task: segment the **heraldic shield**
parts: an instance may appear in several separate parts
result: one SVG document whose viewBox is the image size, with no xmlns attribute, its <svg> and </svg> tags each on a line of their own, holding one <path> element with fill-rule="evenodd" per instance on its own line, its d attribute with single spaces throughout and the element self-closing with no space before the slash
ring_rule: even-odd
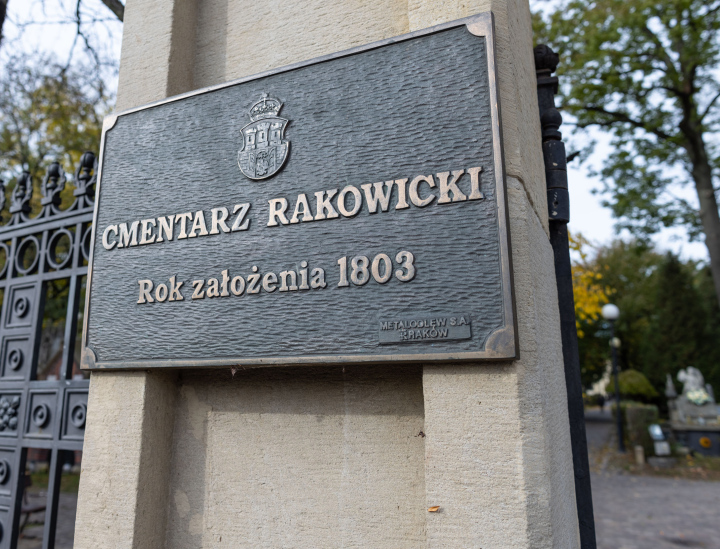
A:
<svg viewBox="0 0 720 549">
<path fill-rule="evenodd" d="M 283 104 L 276 99 L 265 96 L 260 100 L 251 106 L 249 113 L 251 123 L 242 128 L 243 146 L 238 155 L 238 165 L 243 174 L 250 179 L 257 180 L 268 178 L 278 172 L 286 160 L 289 152 L 290 142 L 283 139 L 285 130 L 288 120 L 277 116 Z"/>
</svg>

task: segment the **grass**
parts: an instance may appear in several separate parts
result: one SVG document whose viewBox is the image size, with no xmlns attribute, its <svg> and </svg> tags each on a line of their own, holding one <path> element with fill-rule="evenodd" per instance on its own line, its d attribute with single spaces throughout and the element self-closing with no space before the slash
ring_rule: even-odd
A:
<svg viewBox="0 0 720 549">
<path fill-rule="evenodd" d="M 67 493 L 77 494 L 78 492 L 79 481 L 80 475 L 76 473 L 64 473 L 61 475 L 60 488 L 60 492 Z M 48 471 L 39 471 L 30 474 L 31 478 L 32 484 L 29 490 L 33 492 L 42 491 L 46 491 L 48 487 L 49 477 Z"/>
<path fill-rule="evenodd" d="M 636 464 L 633 452 L 628 452 L 624 455 L 613 452 L 608 461 L 609 468 L 620 469 L 630 474 L 685 479 L 689 480 L 720 481 L 720 457 L 708 457 L 697 454 L 693 456 L 689 455 L 677 457 L 675 466 L 666 468 L 654 467 L 646 463 L 642 466 Z"/>
</svg>

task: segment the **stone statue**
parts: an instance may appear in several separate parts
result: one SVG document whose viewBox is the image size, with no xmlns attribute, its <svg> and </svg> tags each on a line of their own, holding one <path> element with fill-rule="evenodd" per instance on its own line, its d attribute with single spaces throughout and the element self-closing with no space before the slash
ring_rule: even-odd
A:
<svg viewBox="0 0 720 549">
<path fill-rule="evenodd" d="M 690 366 L 678 372 L 677 379 L 684 384 L 682 394 L 675 400 L 674 405 L 670 407 L 672 419 L 682 423 L 703 425 L 718 422 L 718 414 L 713 396 L 706 388 L 702 373 L 696 368 Z M 672 381 L 668 375 L 667 393 Z"/>
<path fill-rule="evenodd" d="M 690 366 L 685 369 L 680 371 L 677 376 L 678 380 L 683 383 L 683 395 L 690 391 L 704 390 L 704 378 L 701 372 L 696 368 Z"/>
<path fill-rule="evenodd" d="M 665 396 L 669 399 L 674 399 L 678 397 L 677 392 L 671 376 L 668 372 L 666 375 L 666 381 Z"/>
</svg>

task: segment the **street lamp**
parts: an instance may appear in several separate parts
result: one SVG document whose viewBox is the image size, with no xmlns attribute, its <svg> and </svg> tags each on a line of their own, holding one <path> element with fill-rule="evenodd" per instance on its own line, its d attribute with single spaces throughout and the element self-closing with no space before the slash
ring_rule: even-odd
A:
<svg viewBox="0 0 720 549">
<path fill-rule="evenodd" d="M 611 330 L 611 338 L 610 343 L 612 351 L 612 369 L 614 380 L 616 401 L 617 405 L 616 415 L 617 421 L 618 451 L 622 454 L 625 450 L 620 403 L 620 399 L 617 350 L 620 345 L 620 340 L 615 337 L 615 322 L 619 317 L 620 312 L 618 307 L 613 304 L 605 304 L 602 309 L 602 315 L 604 319 L 610 322 Z"/>
</svg>

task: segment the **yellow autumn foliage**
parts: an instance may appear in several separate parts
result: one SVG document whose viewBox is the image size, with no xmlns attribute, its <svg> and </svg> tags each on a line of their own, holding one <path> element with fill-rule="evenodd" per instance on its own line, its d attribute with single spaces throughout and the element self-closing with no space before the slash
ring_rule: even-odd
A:
<svg viewBox="0 0 720 549">
<path fill-rule="evenodd" d="M 572 263 L 572 273 L 577 332 L 579 339 L 585 335 L 581 327 L 583 321 L 594 321 L 600 317 L 602 306 L 609 302 L 605 289 L 602 283 L 602 274 L 594 263 L 589 258 L 590 242 L 579 233 L 577 235 L 569 234 L 569 245 L 571 250 L 575 252 Z"/>
</svg>

